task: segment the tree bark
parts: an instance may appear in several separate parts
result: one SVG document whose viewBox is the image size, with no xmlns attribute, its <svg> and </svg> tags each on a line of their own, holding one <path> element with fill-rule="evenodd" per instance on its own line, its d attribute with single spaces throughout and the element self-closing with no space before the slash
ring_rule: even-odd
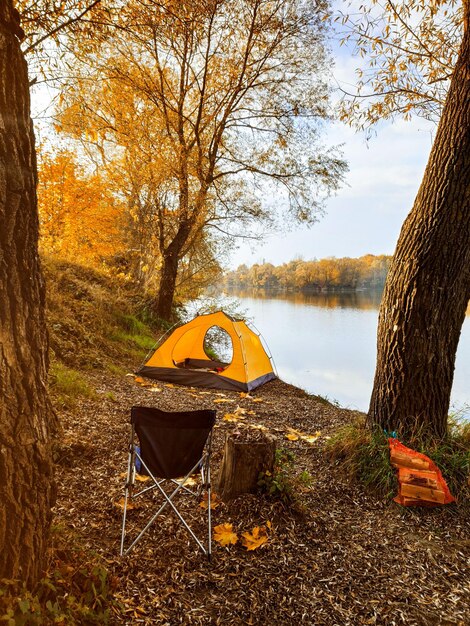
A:
<svg viewBox="0 0 470 626">
<path fill-rule="evenodd" d="M 162 264 L 159 289 L 156 301 L 155 313 L 158 318 L 170 321 L 176 288 L 179 263 L 182 257 L 182 252 L 191 233 L 193 223 L 191 219 L 187 218 L 180 223 L 177 233 L 166 249 L 161 245 L 160 251 L 162 255 Z"/>
<path fill-rule="evenodd" d="M 368 416 L 369 425 L 377 424 L 388 431 L 398 431 L 401 436 L 410 437 L 420 434 L 439 438 L 445 436 L 457 347 L 470 295 L 470 63 L 469 2 L 465 0 L 465 30 L 459 56 L 422 183 L 413 207 L 402 228 L 387 279 L 379 315 L 377 361 L 374 384 Z"/>
<path fill-rule="evenodd" d="M 273 471 L 275 456 L 276 443 L 273 438 L 265 435 L 255 438 L 239 435 L 227 435 L 218 486 L 218 493 L 222 500 L 227 501 L 243 493 L 253 493 L 257 491 L 260 472 Z"/>
<path fill-rule="evenodd" d="M 158 318 L 165 320 L 170 320 L 171 316 L 175 293 L 178 268 L 179 261 L 178 257 L 172 254 L 163 256 L 161 272 L 159 289 L 156 302 L 155 313 Z"/>
<path fill-rule="evenodd" d="M 46 385 L 47 367 L 47 338 L 45 320 L 45 293 L 38 255 L 38 224 L 36 190 L 36 168 L 34 138 L 30 116 L 29 85 L 26 65 L 17 37 L 21 35 L 18 17 L 11 0 L 0 3 L 0 554 L 0 578 L 19 579 L 32 586 L 43 572 L 54 493 L 50 440 L 50 421 L 53 414 L 48 398 Z"/>
</svg>

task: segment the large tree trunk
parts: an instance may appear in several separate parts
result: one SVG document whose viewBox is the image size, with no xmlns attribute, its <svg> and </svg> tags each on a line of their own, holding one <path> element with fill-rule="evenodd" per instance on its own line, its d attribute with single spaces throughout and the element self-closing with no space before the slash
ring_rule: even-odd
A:
<svg viewBox="0 0 470 626">
<path fill-rule="evenodd" d="M 465 33 L 443 112 L 421 186 L 411 212 L 403 225 L 386 283 L 379 316 L 377 366 L 368 417 L 370 425 L 378 424 L 388 431 L 396 431 L 407 437 L 420 433 L 440 437 L 446 433 L 448 413 L 457 346 L 470 295 L 470 64 L 469 1 L 465 0 Z"/>
<path fill-rule="evenodd" d="M 35 148 L 31 121 L 27 69 L 16 35 L 22 34 L 11 0 L 0 2 L 0 555 L 0 578 L 21 579 L 31 586 L 43 571 L 54 493 L 48 421 L 52 414 L 46 390 L 47 360 L 47 339 L 44 315 L 44 286 L 41 274 L 37 249 L 38 231 Z"/>
</svg>

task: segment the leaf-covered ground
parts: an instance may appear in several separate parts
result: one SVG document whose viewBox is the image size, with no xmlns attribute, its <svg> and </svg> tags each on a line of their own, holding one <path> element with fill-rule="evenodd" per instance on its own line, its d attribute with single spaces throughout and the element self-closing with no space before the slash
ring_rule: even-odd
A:
<svg viewBox="0 0 470 626">
<path fill-rule="evenodd" d="M 380 500 L 349 483 L 329 461 L 323 450 L 327 436 L 352 416 L 350 412 L 335 407 L 280 381 L 271 382 L 245 398 L 234 392 L 216 392 L 157 384 L 151 387 L 138 385 L 132 376 L 98 375 L 92 378 L 99 397 L 83 399 L 73 412 L 61 412 L 64 428 L 58 453 L 58 495 L 54 521 L 72 533 L 109 568 L 120 607 L 113 610 L 113 624 L 271 625 L 303 624 L 353 626 L 365 624 L 462 625 L 470 623 L 469 559 L 470 555 L 470 521 L 464 509 L 452 506 L 435 509 L 403 509 L 391 501 Z M 219 504 L 213 512 L 213 525 L 230 523 L 238 535 L 268 523 L 268 541 L 256 550 L 248 551 L 239 543 L 224 547 L 214 542 L 211 564 L 196 548 L 181 525 L 169 513 L 126 558 L 119 557 L 121 512 L 115 504 L 122 495 L 127 456 L 129 409 L 134 404 L 157 406 L 165 410 L 216 408 L 218 416 L 212 460 L 213 482 L 217 480 L 225 437 L 230 432 L 262 427 L 276 437 L 278 446 L 295 453 L 295 471 L 313 479 L 301 482 L 300 504 L 293 508 L 261 495 L 244 495 L 227 504 Z M 141 508 L 129 512 L 130 524 L 143 513 Z M 190 511 L 200 516 L 204 510 L 193 503 Z"/>
</svg>

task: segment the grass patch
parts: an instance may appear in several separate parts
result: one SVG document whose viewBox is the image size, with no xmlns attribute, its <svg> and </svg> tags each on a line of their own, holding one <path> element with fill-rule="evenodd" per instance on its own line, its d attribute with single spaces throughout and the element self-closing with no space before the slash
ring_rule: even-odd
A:
<svg viewBox="0 0 470 626">
<path fill-rule="evenodd" d="M 139 348 L 140 350 L 147 351 L 151 349 L 155 344 L 155 339 L 149 335 L 133 334 L 123 331 L 119 330 L 115 330 L 109 334 L 109 339 L 115 342 L 123 343 L 129 346 Z"/>
<path fill-rule="evenodd" d="M 359 482 L 381 496 L 390 497 L 397 492 L 397 481 L 394 470 L 390 464 L 388 438 L 382 430 L 378 428 L 371 431 L 367 428 L 363 417 L 357 415 L 351 423 L 340 428 L 327 443 L 327 449 L 330 456 L 344 471 L 351 479 Z"/>
<path fill-rule="evenodd" d="M 123 376 L 128 372 L 128 368 L 125 368 L 119 365 L 117 365 L 113 363 L 106 363 L 105 366 L 107 370 L 108 371 L 112 374 L 118 376 Z"/>
<path fill-rule="evenodd" d="M 388 436 L 378 427 L 372 430 L 366 426 L 364 417 L 358 415 L 351 423 L 338 430 L 327 443 L 327 450 L 330 456 L 344 471 L 351 479 L 359 482 L 382 497 L 391 497 L 397 494 L 398 488 L 396 473 L 390 463 Z M 413 449 L 424 454 L 433 460 L 442 472 L 452 494 L 461 503 L 468 501 L 470 494 L 470 487 L 468 483 L 470 468 L 470 423 L 459 422 L 450 418 L 447 436 L 443 440 L 434 441 L 423 439 L 403 443 Z"/>
<path fill-rule="evenodd" d="M 80 372 L 66 366 L 61 363 L 56 362 L 51 365 L 49 376 L 49 385 L 55 400 L 62 406 L 67 408 L 75 406 L 77 399 L 81 397 L 92 398 L 96 396 L 96 392 Z"/>
</svg>

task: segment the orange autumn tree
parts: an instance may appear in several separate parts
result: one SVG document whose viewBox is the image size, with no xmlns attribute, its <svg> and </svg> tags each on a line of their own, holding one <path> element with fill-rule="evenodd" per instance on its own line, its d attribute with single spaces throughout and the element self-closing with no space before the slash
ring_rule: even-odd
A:
<svg viewBox="0 0 470 626">
<path fill-rule="evenodd" d="M 40 159 L 39 170 L 38 199 L 41 237 L 40 246 L 42 251 L 56 255 L 64 259 L 78 261 L 84 264 L 96 267 L 101 266 L 121 248 L 120 223 L 123 209 L 121 203 L 110 191 L 108 182 L 99 174 L 86 172 L 72 153 L 66 150 L 62 150 L 56 154 L 43 153 Z"/>
<path fill-rule="evenodd" d="M 110 117 L 105 91 L 114 83 L 118 92 L 132 91 L 137 108 L 127 131 L 132 134 L 147 118 L 152 120 L 149 137 L 155 145 L 150 158 L 163 164 L 164 181 L 154 169 L 154 182 L 140 198 L 157 218 L 157 243 L 161 262 L 159 287 L 154 306 L 156 316 L 168 319 L 172 312 L 179 269 L 202 232 L 224 237 L 252 237 L 256 227 L 271 228 L 291 222 L 314 223 L 322 205 L 322 199 L 339 186 L 345 166 L 335 150 L 325 149 L 318 140 L 323 120 L 328 117 L 328 89 L 324 79 L 328 59 L 323 46 L 325 5 L 293 0 L 220 0 L 184 2 L 127 0 L 120 5 L 116 18 L 119 30 L 111 29 L 82 46 L 79 38 L 70 44 L 74 54 L 74 74 L 86 88 L 82 89 L 76 81 L 63 90 L 62 112 L 71 106 L 81 115 L 76 128 L 81 128 L 82 140 L 93 141 L 92 127 L 105 142 L 103 146 L 115 153 L 117 144 L 122 147 L 123 135 L 120 131 L 121 100 Z M 135 170 L 146 166 L 150 159 L 135 161 Z M 105 95 L 96 99 L 98 89 Z"/>
</svg>

